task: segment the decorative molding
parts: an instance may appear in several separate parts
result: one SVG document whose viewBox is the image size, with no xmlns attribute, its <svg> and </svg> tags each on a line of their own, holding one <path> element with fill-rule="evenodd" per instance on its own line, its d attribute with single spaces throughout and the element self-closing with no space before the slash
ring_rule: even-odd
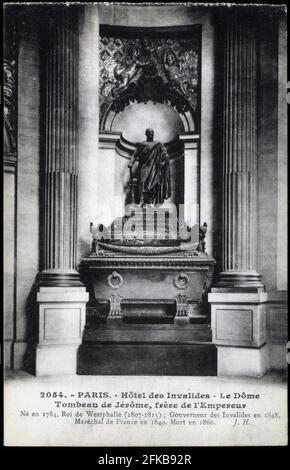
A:
<svg viewBox="0 0 290 470">
<path fill-rule="evenodd" d="M 187 308 L 188 296 L 184 294 L 179 294 L 175 297 L 176 303 L 176 317 L 187 317 L 188 315 Z"/>
<path fill-rule="evenodd" d="M 199 252 L 196 250 L 191 250 L 186 252 L 186 257 L 191 258 L 195 258 L 193 257 L 199 256 Z"/>
<path fill-rule="evenodd" d="M 175 277 L 173 281 L 174 285 L 179 289 L 184 289 L 188 286 L 189 282 L 189 278 L 187 274 L 183 272 L 179 272 Z"/>
<path fill-rule="evenodd" d="M 123 278 L 118 272 L 114 271 L 109 275 L 107 279 L 107 282 L 108 286 L 114 289 L 116 289 L 120 288 L 123 284 L 124 281 Z"/>
<path fill-rule="evenodd" d="M 179 135 L 179 139 L 184 143 L 184 147 L 187 149 L 198 149 L 199 147 L 200 135 L 197 133 L 188 132 L 184 132 Z"/>
<path fill-rule="evenodd" d="M 109 297 L 110 305 L 109 317 L 120 317 L 122 316 L 121 305 L 122 298 L 119 294 L 115 293 Z"/>
<path fill-rule="evenodd" d="M 215 260 L 206 256 L 202 257 L 202 256 L 187 257 L 185 253 L 183 256 L 150 256 L 146 255 L 142 256 L 119 256 L 113 255 L 109 257 L 103 255 L 99 256 L 96 254 L 92 253 L 89 257 L 82 260 L 82 264 L 87 267 L 90 271 L 95 269 L 104 268 L 123 268 L 127 267 L 139 269 L 172 269 L 172 268 L 182 270 L 202 271 L 206 270 L 213 274 L 215 264 Z"/>
<path fill-rule="evenodd" d="M 101 132 L 103 133 L 99 133 L 99 148 L 110 148 L 115 149 L 116 147 L 117 142 L 121 139 L 121 132 Z"/>
<path fill-rule="evenodd" d="M 16 152 L 14 153 L 5 153 L 4 151 L 4 166 L 6 167 L 10 167 L 15 168 L 17 163 L 17 156 Z M 6 168 L 5 167 L 5 172 L 6 170 Z"/>
</svg>

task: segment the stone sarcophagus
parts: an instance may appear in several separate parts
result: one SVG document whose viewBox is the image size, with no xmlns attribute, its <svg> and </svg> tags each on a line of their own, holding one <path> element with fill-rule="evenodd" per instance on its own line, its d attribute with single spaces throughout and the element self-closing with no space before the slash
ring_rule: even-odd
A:
<svg viewBox="0 0 290 470">
<path fill-rule="evenodd" d="M 207 292 L 211 284 L 214 266 L 214 260 L 203 254 L 195 257 L 191 252 L 171 253 L 156 255 L 129 254 L 99 250 L 83 260 L 83 265 L 91 290 L 91 309 L 95 310 L 95 314 L 100 316 L 107 320 L 118 317 L 126 322 L 141 321 L 168 323 L 180 321 L 191 323 L 207 323 Z"/>
<path fill-rule="evenodd" d="M 207 320 L 207 292 L 211 284 L 215 261 L 205 253 L 205 237 L 206 223 L 197 234 L 192 231 L 179 219 L 170 217 L 169 210 L 149 206 L 143 207 L 131 205 L 125 217 L 117 219 L 112 225 L 110 231 L 110 240 L 106 239 L 108 233 L 93 231 L 92 251 L 89 257 L 83 260 L 83 268 L 91 288 L 91 301 L 97 314 L 109 319 L 119 317 L 126 321 L 133 321 L 134 318 L 159 321 L 166 323 L 181 320 L 190 323 Z M 194 244 L 194 236 L 198 242 Z"/>
<path fill-rule="evenodd" d="M 202 251 L 197 250 L 189 243 L 178 243 L 169 238 L 162 240 L 155 239 L 154 222 L 144 238 L 126 239 L 107 242 L 94 239 L 91 254 L 82 261 L 83 278 L 90 292 L 90 301 L 87 308 L 87 320 L 80 357 L 78 374 L 146 374 L 189 375 L 216 375 L 216 348 L 211 342 L 210 320 L 207 299 L 207 293 L 210 288 L 214 270 L 215 261 Z"/>
</svg>

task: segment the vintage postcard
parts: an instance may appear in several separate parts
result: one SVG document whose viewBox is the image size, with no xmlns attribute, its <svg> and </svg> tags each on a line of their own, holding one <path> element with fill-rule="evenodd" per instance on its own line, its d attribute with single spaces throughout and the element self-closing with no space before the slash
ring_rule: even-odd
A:
<svg viewBox="0 0 290 470">
<path fill-rule="evenodd" d="M 14 3 L 4 4 L 4 442 L 6 446 L 108 447 L 287 446 L 287 369 L 287 13 L 285 5 L 102 2 Z M 149 464 L 178 462 L 153 452 L 139 457 Z M 102 464 L 110 462 L 107 453 Z"/>
</svg>

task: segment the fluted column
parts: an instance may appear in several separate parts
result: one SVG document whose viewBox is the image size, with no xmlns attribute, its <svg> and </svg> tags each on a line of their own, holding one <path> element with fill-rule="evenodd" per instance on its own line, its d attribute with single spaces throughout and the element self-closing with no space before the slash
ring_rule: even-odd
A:
<svg viewBox="0 0 290 470">
<path fill-rule="evenodd" d="M 78 141 L 78 40 L 79 6 L 67 5 L 54 7 L 48 6 L 44 24 L 47 33 L 43 39 L 42 55 L 43 59 L 41 89 L 43 112 L 43 127 L 42 131 L 43 143 L 41 158 L 42 164 L 42 202 L 43 206 L 42 221 L 42 258 L 43 268 L 40 274 L 40 287 L 36 297 L 39 306 L 37 323 L 38 331 L 35 344 L 32 349 L 35 359 L 31 371 L 36 375 L 74 374 L 77 370 L 77 352 L 82 340 L 86 317 L 86 304 L 88 300 L 88 293 L 80 281 L 76 266 L 77 234 Z"/>
<path fill-rule="evenodd" d="M 48 17 L 48 30 L 43 49 L 44 58 L 43 63 L 43 93 L 44 117 L 45 125 L 43 131 L 44 137 L 43 156 L 43 224 L 42 239 L 43 245 L 41 283 L 47 285 L 79 285 L 78 274 L 76 270 L 77 222 L 78 136 L 78 19 L 76 10 L 72 6 L 50 9 Z"/>
<path fill-rule="evenodd" d="M 268 356 L 266 326 L 266 308 L 267 296 L 257 270 L 257 193 L 258 189 L 257 170 L 257 43 L 255 27 L 258 17 L 253 14 L 251 19 L 241 8 L 232 7 L 231 11 L 224 12 L 227 17 L 224 27 L 224 55 L 223 138 L 223 243 L 222 254 L 223 270 L 220 274 L 217 282 L 208 295 L 208 300 L 211 305 L 211 318 L 212 340 L 217 345 L 218 375 L 261 377 L 268 369 Z"/>
<path fill-rule="evenodd" d="M 255 288 L 263 288 L 260 277 L 256 270 L 257 266 L 257 51 L 255 26 L 247 16 L 240 11 L 237 13 L 230 14 L 226 24 L 224 40 L 224 89 L 223 112 L 223 180 L 223 270 L 216 285 L 220 287 Z"/>
</svg>

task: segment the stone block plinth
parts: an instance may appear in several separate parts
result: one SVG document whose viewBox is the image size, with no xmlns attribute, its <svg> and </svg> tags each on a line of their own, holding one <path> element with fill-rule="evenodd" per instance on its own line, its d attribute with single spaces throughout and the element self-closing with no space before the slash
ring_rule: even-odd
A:
<svg viewBox="0 0 290 470">
<path fill-rule="evenodd" d="M 88 294 L 84 287 L 41 287 L 37 295 L 37 300 L 39 304 L 39 317 L 38 340 L 35 346 L 35 376 L 65 374 L 75 374 L 77 369 L 77 351 L 82 339 L 85 322 L 86 311 L 85 309 L 88 298 Z"/>
<path fill-rule="evenodd" d="M 261 377 L 268 369 L 268 350 L 266 344 L 266 303 L 268 298 L 266 293 L 252 293 L 242 292 L 238 293 L 222 292 L 218 292 L 208 294 L 208 299 L 211 304 L 211 317 L 212 339 L 213 343 L 218 347 L 218 375 Z"/>
<path fill-rule="evenodd" d="M 269 369 L 269 358 L 268 345 L 264 344 L 261 348 L 247 348 L 227 347 L 217 346 L 218 366 L 217 376 L 238 376 L 258 378 L 262 377 Z"/>
</svg>

